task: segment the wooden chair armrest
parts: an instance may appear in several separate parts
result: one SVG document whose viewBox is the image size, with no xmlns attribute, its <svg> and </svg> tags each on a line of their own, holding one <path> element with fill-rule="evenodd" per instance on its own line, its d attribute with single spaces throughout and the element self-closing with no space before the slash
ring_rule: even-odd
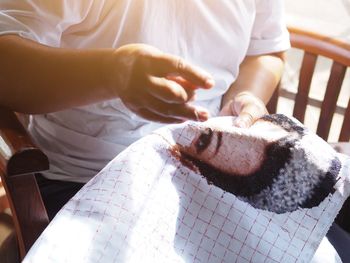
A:
<svg viewBox="0 0 350 263">
<path fill-rule="evenodd" d="M 319 55 L 327 57 L 344 65 L 350 66 L 350 44 L 344 41 L 340 40 L 314 32 L 302 29 L 289 26 L 288 29 L 290 33 L 291 42 L 293 47 L 301 49 L 313 54 Z"/>
<path fill-rule="evenodd" d="M 46 156 L 42 151 L 35 146 L 26 130 L 19 121 L 15 113 L 5 108 L 0 108 L 0 168 L 6 176 L 14 176 L 18 175 L 38 172 L 48 170 L 49 166 L 48 158 Z"/>
</svg>

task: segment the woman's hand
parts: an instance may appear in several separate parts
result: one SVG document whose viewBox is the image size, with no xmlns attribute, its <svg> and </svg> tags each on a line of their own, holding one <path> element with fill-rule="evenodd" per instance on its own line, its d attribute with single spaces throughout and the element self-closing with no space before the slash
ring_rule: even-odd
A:
<svg viewBox="0 0 350 263">
<path fill-rule="evenodd" d="M 228 101 L 222 108 L 220 112 L 220 116 L 239 116 L 235 120 L 234 125 L 241 128 L 247 128 L 251 126 L 255 121 L 264 115 L 269 113 L 268 112 L 265 105 L 262 100 L 257 97 L 249 92 L 242 92 L 237 94 L 233 99 Z"/>
<path fill-rule="evenodd" d="M 202 88 L 209 89 L 214 85 L 214 81 L 210 75 L 199 68 L 189 64 L 182 59 L 176 56 L 166 54 L 155 48 L 144 44 L 130 44 L 117 49 L 115 53 L 118 65 L 115 67 L 118 71 L 114 76 L 118 76 L 116 94 L 131 111 L 144 118 L 153 121 L 167 123 L 175 123 L 182 122 L 186 120 L 197 120 L 204 121 L 208 119 L 208 111 L 188 104 L 193 99 L 196 88 Z"/>
</svg>

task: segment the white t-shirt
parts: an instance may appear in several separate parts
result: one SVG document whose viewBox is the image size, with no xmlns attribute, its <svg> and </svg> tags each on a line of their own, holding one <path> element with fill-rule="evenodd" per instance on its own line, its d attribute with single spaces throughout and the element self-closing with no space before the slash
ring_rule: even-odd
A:
<svg viewBox="0 0 350 263">
<path fill-rule="evenodd" d="M 210 90 L 198 90 L 196 104 L 206 107 L 214 117 L 219 111 L 221 97 L 238 75 L 239 66 L 246 55 L 255 55 L 286 50 L 290 45 L 283 14 L 283 0 L 128 0 L 76 0 L 72 1 L 58 0 L 0 0 L 0 34 L 17 34 L 49 46 L 84 49 L 91 48 L 119 47 L 129 43 L 144 43 L 152 45 L 166 52 L 180 56 L 212 74 L 216 82 L 215 87 Z M 95 104 L 42 115 L 32 116 L 29 129 L 36 142 L 50 159 L 50 171 L 44 174 L 47 178 L 71 181 L 86 182 L 91 178 L 119 153 L 134 141 L 158 128 L 160 124 L 149 122 L 137 116 L 128 110 L 119 99 L 115 99 Z"/>
</svg>

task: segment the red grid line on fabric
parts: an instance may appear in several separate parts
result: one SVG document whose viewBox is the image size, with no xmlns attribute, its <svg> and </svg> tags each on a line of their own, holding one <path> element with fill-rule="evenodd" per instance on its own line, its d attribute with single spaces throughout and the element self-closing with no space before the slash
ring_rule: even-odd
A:
<svg viewBox="0 0 350 263">
<path fill-rule="evenodd" d="M 302 254 L 305 248 L 305 246 L 307 243 L 311 243 L 309 241 L 311 236 L 313 235 L 317 225 L 318 225 L 319 221 L 317 218 L 312 217 L 312 215 L 307 213 L 304 215 L 307 216 L 315 220 L 316 222 L 313 227 L 310 233 L 310 234 L 305 242 L 303 247 L 299 254 L 300 255 Z M 320 218 L 323 218 L 323 216 L 329 209 L 330 211 L 331 205 L 336 204 L 331 200 L 333 199 L 326 197 L 328 198 L 323 201 L 326 202 L 325 208 L 323 209 L 321 213 Z M 322 235 L 325 235 L 327 233 L 322 233 Z M 327 216 L 328 218 L 328 215 Z"/>
<path fill-rule="evenodd" d="M 193 202 L 197 204 L 199 206 L 199 210 L 200 212 L 203 207 L 204 209 L 204 202 L 200 203 L 197 202 L 197 201 L 190 199 L 189 203 L 187 204 L 189 205 Z M 199 217 L 199 212 L 196 216 L 195 220 L 197 221 L 201 221 L 208 224 L 210 222 L 208 222 L 203 219 Z M 185 247 L 185 249 L 189 241 L 188 239 L 190 234 L 190 232 L 187 237 L 184 237 L 177 233 L 178 235 L 186 240 Z M 183 206 L 185 205 L 180 204 L 183 210 L 184 209 L 186 211 L 184 214 L 185 217 L 186 212 L 188 212 L 188 206 Z M 204 192 L 197 187 L 199 186 L 193 186 L 195 187 L 195 191 L 199 191 Z M 184 217 L 182 219 L 181 217 L 181 224 L 185 225 L 187 224 L 183 221 Z M 203 238 L 205 235 L 205 233 L 203 233 L 201 240 L 200 239 L 199 244 L 202 242 Z M 183 191 L 182 194 L 185 196 L 187 196 L 187 192 Z M 186 177 L 190 176 L 187 173 Z M 198 255 L 192 255 L 195 257 Z M 186 182 L 186 179 L 183 181 Z M 200 182 L 199 180 L 198 183 Z M 199 248 L 197 251 L 198 252 Z M 182 177 L 181 179 L 183 179 Z M 200 234 L 202 234 L 201 232 Z"/>
<path fill-rule="evenodd" d="M 311 210 L 305 210 L 307 211 L 303 216 L 298 219 L 300 220 L 296 220 L 292 217 L 291 216 L 286 218 L 285 224 L 287 224 L 287 221 L 290 220 L 297 224 L 297 228 L 292 237 L 290 238 L 289 245 L 294 247 L 292 244 L 295 237 L 298 233 L 298 231 L 303 231 L 304 233 L 304 229 L 310 230 L 304 227 L 306 226 L 302 226 L 302 222 L 306 221 L 305 220 L 306 215 L 307 216 L 315 220 L 316 222 L 310 231 L 308 237 L 304 240 L 300 240 L 304 243 L 301 249 L 297 249 L 295 246 L 295 251 L 300 251 L 297 255 L 289 253 L 289 251 L 285 250 L 283 250 L 284 253 L 292 257 L 296 260 L 304 250 L 306 245 L 313 234 L 313 232 L 318 223 L 318 219 L 312 216 L 313 215 L 308 212 Z M 324 207 L 326 208 L 323 208 L 320 216 L 322 217 L 322 214 L 326 211 L 328 207 Z M 281 239 L 285 241 L 287 241 L 282 238 Z M 328 200 L 328 204 L 329 202 L 331 200 Z M 325 202 L 327 201 L 326 199 Z"/>
<path fill-rule="evenodd" d="M 236 239 L 232 236 L 234 235 L 236 231 L 236 230 L 231 234 L 231 236 L 232 239 Z M 206 251 L 209 252 L 209 258 L 211 257 L 213 248 L 211 251 Z M 223 232 L 225 233 L 222 228 L 220 229 L 219 230 L 219 235 L 222 231 Z M 245 243 L 244 241 L 241 247 L 241 251 L 243 247 L 244 244 L 245 246 Z M 240 225 L 240 221 L 237 225 L 236 223 L 236 228 L 237 229 L 238 225 Z M 250 232 L 251 226 L 249 230 L 248 228 L 248 233 L 249 233 L 253 234 Z M 256 251 L 256 248 L 252 248 L 254 252 L 253 253 Z M 201 247 L 200 245 L 197 250 L 197 252 Z M 250 258 L 252 257 L 248 258 L 246 259 L 248 260 L 252 259 Z M 245 238 L 245 241 L 248 236 L 248 234 Z M 254 222 L 256 222 L 256 218 L 255 217 Z M 186 195 L 186 192 L 182 193 Z M 188 211 L 186 207 L 186 213 Z M 212 219 L 212 215 L 210 219 L 211 221 Z M 240 242 L 242 242 L 237 239 L 236 240 Z M 203 238 L 203 236 L 201 241 L 202 243 Z M 243 214 L 241 218 L 242 220 L 243 216 Z M 240 255 L 240 252 L 237 254 Z M 247 209 L 247 205 L 245 208 Z M 202 206 L 200 207 L 203 207 L 203 203 Z M 213 212 L 216 210 L 214 209 L 215 210 L 211 212 Z M 190 203 L 192 201 L 191 199 Z M 228 219 L 228 217 L 225 218 Z M 233 204 L 232 207 L 234 206 Z M 218 201 L 220 201 L 219 199 Z M 267 254 L 266 256 L 268 256 Z M 224 261 L 223 259 L 222 261 Z M 244 212 L 245 214 L 245 211 Z M 266 229 L 265 230 L 266 232 Z M 228 250 L 228 247 L 227 248 Z"/>
<path fill-rule="evenodd" d="M 256 225 L 257 221 L 258 216 L 257 216 L 252 220 L 254 220 L 252 225 L 248 231 L 248 234 L 244 242 L 244 244 L 251 248 L 252 250 L 253 248 L 253 252 L 250 258 L 246 259 L 250 261 L 254 258 L 254 255 L 258 253 L 259 254 L 261 254 L 261 256 L 265 256 L 264 255 L 260 253 L 257 249 L 257 246 L 253 247 L 248 244 L 246 244 L 247 239 L 250 233 L 254 238 L 255 236 L 258 241 L 259 239 L 260 238 L 253 233 L 251 231 L 255 223 Z M 243 247 L 244 246 L 242 246 L 241 251 Z"/>
<path fill-rule="evenodd" d="M 301 252 L 303 247 L 305 246 L 305 242 L 301 241 L 304 243 L 302 247 L 299 249 L 292 244 L 294 243 L 295 245 L 295 239 L 298 232 L 301 226 L 301 223 L 305 217 L 306 213 L 304 209 L 304 215 L 298 220 L 296 220 L 292 217 L 288 217 L 286 221 L 287 224 L 288 219 L 297 225 L 296 229 L 291 238 L 289 245 L 290 247 L 294 247 L 294 250 L 292 251 L 300 251 L 299 253 L 295 254 L 290 253 L 287 249 L 286 254 L 294 258 L 298 259 L 299 256 Z M 310 233 L 311 235 L 311 232 Z"/>
<path fill-rule="evenodd" d="M 228 234 L 228 235 L 231 239 L 231 241 L 227 244 L 225 254 L 224 254 L 222 262 L 224 262 L 225 257 L 229 250 L 232 254 L 233 253 L 238 256 L 239 253 L 235 253 L 234 251 L 230 250 L 230 242 L 232 242 L 232 240 L 237 240 L 239 243 L 239 240 L 235 239 L 234 236 L 235 231 L 234 229 L 233 233 L 228 233 L 225 231 L 221 230 L 223 233 Z M 229 214 L 228 212 L 225 218 L 226 220 L 224 221 L 228 222 L 232 222 L 231 221 L 229 217 Z M 231 204 L 230 210 L 234 209 L 234 204 Z M 235 229 L 236 229 L 238 225 L 237 223 Z"/>
<path fill-rule="evenodd" d="M 277 238 L 276 236 L 276 239 L 273 241 L 276 242 Z M 251 233 L 249 228 L 248 232 L 249 230 L 249 233 Z M 267 258 L 269 258 L 269 255 L 267 255 Z M 266 227 L 265 231 L 265 233 L 267 229 Z M 256 251 L 255 248 L 254 249 L 253 247 L 254 251 Z M 271 244 L 274 246 L 274 243 Z M 245 242 L 243 244 L 247 245 L 245 243 Z M 269 259 L 274 260 L 272 258 Z M 241 250 L 243 247 L 242 245 Z M 250 260 L 250 258 L 247 259 Z M 270 249 L 271 251 L 271 248 Z"/>
<path fill-rule="evenodd" d="M 210 219 L 209 221 L 209 225 L 213 226 L 211 227 L 216 227 L 216 225 L 213 225 L 212 219 L 213 221 L 213 216 L 216 214 L 214 213 L 215 211 L 218 207 L 220 200 L 217 199 L 209 194 L 208 194 L 205 200 L 209 200 L 208 199 L 209 196 L 213 198 L 217 201 L 217 203 L 213 211 L 213 215 Z M 213 247 L 211 251 L 209 253 L 209 259 L 211 254 L 212 254 L 212 250 L 215 248 Z M 207 231 L 204 231 L 206 232 L 202 235 L 205 236 L 206 236 L 208 238 L 206 235 L 207 233 Z M 198 246 L 197 252 L 197 254 L 200 248 L 200 246 Z M 204 205 L 206 201 L 204 201 L 203 204 Z M 218 230 L 221 231 L 221 229 Z"/>
<path fill-rule="evenodd" d="M 280 249 L 280 248 L 276 246 L 276 243 L 278 239 L 280 236 L 278 233 L 272 244 L 272 246 L 267 256 L 267 259 L 270 259 L 274 261 L 275 262 L 281 262 L 281 261 L 283 257 L 283 256 L 286 252 L 286 250 L 284 251 Z M 274 259 L 272 255 L 270 255 L 274 248 L 275 249 L 278 251 L 281 251 L 283 254 L 280 254 L 280 257 L 276 259 L 275 257 Z M 272 223 L 272 219 L 269 223 L 270 224 Z M 297 259 L 295 257 L 291 256 L 296 259 L 294 260 L 296 261 Z M 276 252 L 272 253 L 275 254 L 276 254 Z M 267 242 L 269 241 L 264 240 Z"/>
<path fill-rule="evenodd" d="M 112 217 L 116 219 L 117 221 L 120 220 L 120 216 L 121 212 L 130 212 L 122 206 L 125 204 L 123 201 L 121 206 L 119 205 L 122 209 L 119 210 L 119 215 L 117 216 L 107 215 L 110 217 Z M 105 189 L 97 188 L 98 194 L 96 198 L 95 197 L 95 202 L 98 202 L 103 201 L 98 199 L 99 197 L 99 193 L 102 191 L 109 191 L 109 189 Z M 96 235 L 100 229 L 101 228 L 101 224 L 100 224 L 95 233 L 94 237 L 93 238 L 93 242 L 96 238 Z M 118 183 L 123 183 L 123 181 L 118 181 L 118 178 L 115 182 L 114 187 L 116 187 Z M 121 195 L 125 197 L 125 200 L 129 199 L 129 201 L 132 199 L 128 198 L 128 195 L 123 194 Z M 126 233 L 124 236 L 124 241 L 128 242 L 127 241 L 127 235 Z M 104 220 L 104 216 L 106 215 L 106 209 L 103 214 L 102 221 Z M 130 189 L 130 184 L 129 185 L 128 183 L 127 188 Z M 121 172 L 124 170 L 122 169 L 119 171 Z M 127 234 L 129 231 L 126 231 Z M 109 202 L 111 201 L 109 198 Z M 90 212 L 89 217 L 91 213 L 92 212 Z M 117 254 L 116 257 L 118 256 Z M 124 163 L 125 165 L 125 162 Z M 102 183 L 103 185 L 103 182 Z"/>
<path fill-rule="evenodd" d="M 182 219 L 183 223 L 186 225 L 187 225 L 185 221 L 183 221 L 184 218 L 187 212 L 189 212 L 187 208 L 186 207 L 182 207 L 185 209 L 186 213 L 184 213 L 184 215 Z M 275 243 L 277 239 L 278 238 L 276 238 L 273 244 L 271 245 L 275 245 Z M 300 227 L 300 222 L 294 221 L 297 222 L 299 227 Z M 190 200 L 190 204 L 192 201 L 192 197 Z M 186 191 L 184 191 L 183 194 L 186 194 Z M 186 181 L 186 183 L 189 183 L 187 179 Z M 242 251 L 243 246 L 241 249 Z M 243 217 L 244 216 L 240 217 L 243 218 Z M 209 219 L 212 220 L 212 219 L 213 218 Z M 219 230 L 222 231 L 222 230 L 223 229 Z M 187 178 L 188 180 L 188 177 L 186 177 Z M 192 185 L 194 186 L 193 183 Z M 255 220 L 256 222 L 256 219 Z M 250 232 L 250 229 L 249 230 Z M 249 261 L 249 258 L 248 259 Z"/>
</svg>

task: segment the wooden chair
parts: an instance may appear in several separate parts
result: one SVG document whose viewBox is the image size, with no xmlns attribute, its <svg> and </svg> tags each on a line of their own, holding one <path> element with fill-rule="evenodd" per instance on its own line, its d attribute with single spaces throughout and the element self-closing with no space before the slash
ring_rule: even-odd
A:
<svg viewBox="0 0 350 263">
<path fill-rule="evenodd" d="M 333 117 L 337 106 L 337 102 L 347 68 L 350 67 L 350 44 L 312 32 L 310 32 L 295 28 L 289 28 L 292 47 L 304 51 L 299 77 L 298 88 L 296 94 L 291 94 L 281 85 L 275 92 L 268 105 L 268 109 L 270 113 L 276 112 L 278 100 L 281 96 L 288 95 L 292 95 L 291 99 L 295 101 L 293 112 L 293 116 L 304 123 L 305 113 L 308 105 L 313 99 L 309 97 L 309 93 L 312 79 L 318 77 L 314 75 L 317 58 L 321 56 L 331 59 L 333 63 L 330 69 L 330 74 L 323 101 L 320 102 L 321 111 L 316 132 L 322 138 L 327 141 L 329 134 Z M 344 118 L 338 140 L 340 142 L 332 144 L 337 151 L 350 155 L 350 99 L 345 111 Z M 339 224 L 350 233 L 350 199 L 348 199 L 337 219 L 338 224 Z"/>
<path fill-rule="evenodd" d="M 26 131 L 18 119 L 16 113 L 0 107 L 0 175 L 5 189 L 12 214 L 21 258 L 22 259 L 31 246 L 48 224 L 49 220 L 35 179 L 35 173 L 49 169 L 49 163 L 47 157 L 34 145 Z"/>
</svg>

